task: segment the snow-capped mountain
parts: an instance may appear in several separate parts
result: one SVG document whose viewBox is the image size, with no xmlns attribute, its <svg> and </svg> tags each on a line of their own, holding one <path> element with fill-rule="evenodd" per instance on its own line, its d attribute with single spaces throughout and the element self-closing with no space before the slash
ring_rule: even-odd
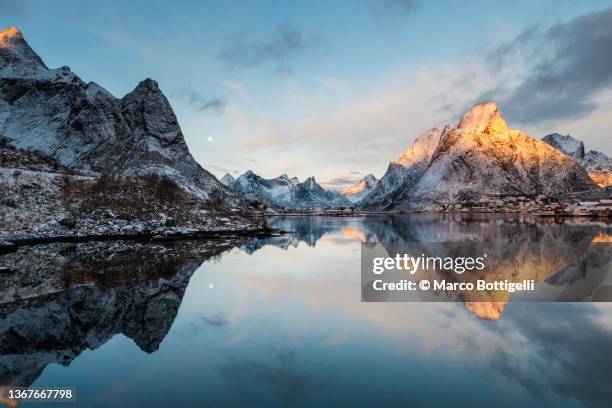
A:
<svg viewBox="0 0 612 408">
<path fill-rule="evenodd" d="M 576 139 L 569 135 L 561 135 L 557 133 L 553 133 L 544 137 L 542 140 L 562 152 L 574 158 L 587 172 L 592 179 L 601 187 L 612 185 L 612 159 L 603 153 L 593 150 L 586 152 L 582 141 Z"/>
<path fill-rule="evenodd" d="M 550 195 L 555 196 L 569 192 L 582 191 L 597 188 L 582 167 L 574 160 L 545 143 L 517 130 L 509 129 L 496 104 L 488 102 L 477 104 L 466 113 L 457 125 L 445 127 L 442 131 L 432 129 L 419 136 L 412 145 L 397 161 L 390 163 L 388 170 L 372 192 L 360 202 L 359 207 L 366 210 L 394 210 L 416 208 L 433 208 L 466 200 L 477 200 L 482 197 Z"/>
<path fill-rule="evenodd" d="M 556 133 L 545 136 L 542 140 L 558 150 L 577 160 L 584 158 L 585 150 L 583 142 L 578 140 L 574 138 L 569 135 L 563 135 Z"/>
<path fill-rule="evenodd" d="M 374 189 L 377 182 L 377 180 L 374 175 L 368 174 L 358 182 L 351 186 L 347 187 L 343 189 L 341 194 L 346 198 L 353 203 L 358 203 Z"/>
<path fill-rule="evenodd" d="M 36 150 L 56 159 L 62 165 L 91 174 L 114 173 L 124 175 L 137 175 L 156 173 L 170 176 L 187 190 L 203 198 L 213 195 L 232 205 L 240 205 L 241 198 L 227 189 L 212 175 L 198 164 L 190 153 L 175 115 L 168 101 L 154 80 L 146 79 L 121 99 L 115 97 L 95 82 L 85 83 L 67 67 L 50 70 L 27 43 L 18 29 L 10 28 L 0 32 L 0 134 L 18 148 Z"/>
<path fill-rule="evenodd" d="M 265 179 L 249 170 L 235 180 L 233 183 L 229 184 L 229 188 L 235 191 L 243 193 L 252 201 L 259 201 L 271 205 L 278 206 L 284 208 L 315 208 L 338 207 L 350 207 L 352 203 L 337 192 L 325 190 L 315 181 L 314 177 L 309 177 L 304 182 L 300 182 L 295 176 L 290 178 L 285 174 L 273 179 Z"/>
<path fill-rule="evenodd" d="M 233 182 L 234 184 L 235 179 L 233 176 L 228 173 L 226 173 L 220 180 L 221 183 L 227 187 L 229 187 Z"/>
</svg>

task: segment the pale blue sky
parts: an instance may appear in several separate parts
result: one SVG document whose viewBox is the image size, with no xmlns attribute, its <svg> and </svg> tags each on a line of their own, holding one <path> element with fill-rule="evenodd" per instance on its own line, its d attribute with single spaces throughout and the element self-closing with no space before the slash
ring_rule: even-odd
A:
<svg viewBox="0 0 612 408">
<path fill-rule="evenodd" d="M 156 80 L 172 103 L 195 159 L 221 178 L 226 170 L 236 175 L 250 169 L 268 178 L 284 173 L 302 178 L 312 175 L 329 186 L 338 187 L 370 172 L 380 178 L 390 161 L 396 159 L 420 132 L 456 119 L 474 102 L 485 97 L 498 101 L 511 126 L 539 138 L 550 132 L 570 133 L 586 141 L 587 146 L 611 154 L 612 67 L 599 59 L 595 36 L 612 49 L 608 16 L 612 1 L 432 1 L 406 0 L 201 2 L 197 1 L 0 1 L 3 26 L 16 25 L 50 67 L 67 65 L 85 81 L 95 81 L 120 98 L 148 76 Z M 582 53 L 595 62 L 586 67 L 570 57 Z"/>
</svg>

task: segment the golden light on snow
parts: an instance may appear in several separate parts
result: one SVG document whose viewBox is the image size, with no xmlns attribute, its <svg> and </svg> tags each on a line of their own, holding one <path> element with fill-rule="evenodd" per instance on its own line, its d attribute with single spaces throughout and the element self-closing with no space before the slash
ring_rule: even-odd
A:
<svg viewBox="0 0 612 408">
<path fill-rule="evenodd" d="M 21 35 L 20 31 L 16 28 L 14 27 L 10 27 L 4 30 L 0 30 L 0 47 L 1 47 L 5 48 L 10 46 L 9 42 L 12 38 L 17 37 Z"/>
</svg>

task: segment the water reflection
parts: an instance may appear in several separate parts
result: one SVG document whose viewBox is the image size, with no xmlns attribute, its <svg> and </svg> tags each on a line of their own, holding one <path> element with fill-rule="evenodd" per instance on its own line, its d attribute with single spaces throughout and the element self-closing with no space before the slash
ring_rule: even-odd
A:
<svg viewBox="0 0 612 408">
<path fill-rule="evenodd" d="M 388 404 L 440 406 L 451 404 L 482 406 L 532 406 L 605 406 L 612 398 L 611 375 L 612 318 L 607 304 L 468 303 L 468 310 L 461 304 L 360 303 L 359 298 L 359 242 L 397 243 L 484 240 L 510 243 L 559 241 L 575 243 L 566 253 L 577 258 L 558 265 L 560 270 L 542 275 L 554 288 L 584 281 L 583 277 L 605 262 L 583 255 L 612 234 L 609 225 L 578 220 L 541 220 L 517 217 L 486 218 L 448 215 L 439 217 L 287 218 L 270 220 L 271 225 L 291 232 L 286 235 L 257 239 L 140 244 L 112 242 L 36 246 L 0 257 L 0 263 L 13 271 L 0 277 L 0 385 L 71 385 L 77 387 L 79 406 L 181 406 L 262 404 L 268 406 L 306 406 L 330 404 L 361 406 Z M 134 344 L 147 353 L 132 353 Z M 448 393 L 438 393 L 440 384 L 445 384 Z M 610 250 L 600 253 L 609 258 Z M 61 372 L 55 367 L 69 366 Z"/>
<path fill-rule="evenodd" d="M 450 283 L 475 283 L 479 279 L 516 282 L 531 280 L 541 283 L 536 292 L 528 294 L 532 300 L 581 301 L 585 300 L 612 301 L 612 284 L 610 270 L 612 263 L 612 254 L 608 224 L 584 219 L 561 219 L 526 216 L 490 216 L 466 214 L 423 214 L 416 216 L 388 216 L 338 219 L 330 218 L 283 218 L 270 221 L 275 226 L 293 233 L 287 236 L 257 243 L 258 247 L 273 245 L 285 249 L 303 242 L 312 247 L 323 235 L 336 233 L 367 243 L 381 243 L 384 250 L 372 245 L 367 258 L 408 254 L 443 258 L 488 254 L 487 266 L 484 271 L 459 274 L 437 270 L 420 270 L 413 276 L 418 280 L 444 280 Z M 415 296 L 421 300 L 440 301 L 449 298 L 461 301 L 478 317 L 489 320 L 498 319 L 510 297 L 507 291 L 457 291 L 429 296 Z M 393 294 L 372 291 L 365 287 L 364 296 L 370 301 L 405 300 L 414 294 L 398 292 Z M 399 280 L 402 276 L 402 271 L 392 275 Z M 517 294 L 512 297 L 520 299 L 524 294 Z M 250 253 L 252 243 L 245 250 Z"/>
<path fill-rule="evenodd" d="M 13 273 L 0 276 L 0 385 L 29 386 L 50 362 L 67 365 L 84 350 L 97 348 L 119 333 L 133 340 L 140 349 L 148 353 L 156 351 L 172 326 L 191 276 L 204 261 L 217 256 L 238 244 L 235 240 L 208 242 L 177 242 L 170 244 L 137 244 L 122 242 L 109 242 L 41 245 L 23 249 L 2 258 L 3 265 L 8 266 Z"/>
</svg>

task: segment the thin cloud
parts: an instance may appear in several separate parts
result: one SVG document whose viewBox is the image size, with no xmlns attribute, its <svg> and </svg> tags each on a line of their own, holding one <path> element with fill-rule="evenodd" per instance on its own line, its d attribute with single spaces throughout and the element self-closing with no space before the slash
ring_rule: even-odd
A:
<svg viewBox="0 0 612 408">
<path fill-rule="evenodd" d="M 219 114 L 222 112 L 226 105 L 225 101 L 219 98 L 215 99 L 209 100 L 206 101 L 206 100 L 202 102 L 198 109 L 199 112 L 202 112 L 206 110 L 212 110 Z"/>
<path fill-rule="evenodd" d="M 214 327 L 221 327 L 226 326 L 230 323 L 229 322 L 222 312 L 217 312 L 215 315 L 209 316 L 203 314 L 199 317 L 201 322 Z"/>
<path fill-rule="evenodd" d="M 336 177 L 338 178 L 334 178 L 329 181 L 322 183 L 324 185 L 328 188 L 335 188 L 335 189 L 352 185 L 358 182 L 359 180 L 358 178 L 348 177 Z"/>
<path fill-rule="evenodd" d="M 292 73 L 292 69 L 290 65 L 294 58 L 303 53 L 311 49 L 317 43 L 316 39 L 309 37 L 297 28 L 289 24 L 285 23 L 278 27 L 264 38 L 256 39 L 250 39 L 250 37 L 245 35 L 237 35 L 227 43 L 218 55 L 221 61 L 230 69 L 245 69 L 271 62 L 277 64 L 277 69 L 283 73 Z"/>
<path fill-rule="evenodd" d="M 216 98 L 210 99 L 205 97 L 198 92 L 185 87 L 173 91 L 173 96 L 180 98 L 185 102 L 196 109 L 199 112 L 211 111 L 219 116 L 222 113 L 227 105 L 226 101 L 220 98 Z"/>
</svg>

